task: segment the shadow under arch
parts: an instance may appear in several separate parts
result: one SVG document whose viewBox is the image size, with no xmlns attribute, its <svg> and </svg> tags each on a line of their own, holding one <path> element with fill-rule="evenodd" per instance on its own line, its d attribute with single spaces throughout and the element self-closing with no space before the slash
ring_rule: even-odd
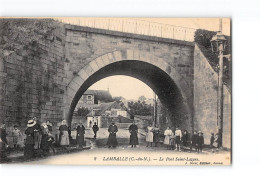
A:
<svg viewBox="0 0 260 176">
<path fill-rule="evenodd" d="M 171 121 L 166 125 L 185 127 L 185 129 L 191 130 L 192 126 L 189 117 L 191 117 L 191 111 L 188 106 L 185 102 L 184 98 L 180 90 L 172 78 L 164 71 L 158 67 L 149 63 L 143 61 L 133 60 L 123 60 L 111 63 L 99 69 L 86 79 L 76 92 L 70 105 L 67 119 L 70 126 L 74 110 L 79 100 L 85 91 L 92 85 L 96 82 L 100 80 L 109 76 L 120 75 L 124 75 L 133 77 L 143 82 L 151 88 L 158 96 L 163 106 L 168 110 L 167 113 L 168 119 Z"/>
</svg>

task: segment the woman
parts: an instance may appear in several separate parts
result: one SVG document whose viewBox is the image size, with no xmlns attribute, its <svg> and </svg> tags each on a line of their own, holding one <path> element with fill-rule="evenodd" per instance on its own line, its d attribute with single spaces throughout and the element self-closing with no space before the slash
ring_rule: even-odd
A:
<svg viewBox="0 0 260 176">
<path fill-rule="evenodd" d="M 29 120 L 27 124 L 27 129 L 25 131 L 26 136 L 24 152 L 24 159 L 26 160 L 31 159 L 34 155 L 35 152 L 34 147 L 35 142 L 34 141 L 34 126 L 36 125 L 36 121 L 32 120 Z"/>
<path fill-rule="evenodd" d="M 116 137 L 116 133 L 118 132 L 118 129 L 116 125 L 115 126 L 115 122 L 112 122 L 112 123 L 109 127 L 108 129 L 109 135 L 108 139 L 107 144 L 109 147 L 109 149 L 112 145 L 112 147 L 116 147 L 118 144 Z"/>
<path fill-rule="evenodd" d="M 184 147 L 188 147 L 189 140 L 188 131 L 186 130 L 185 129 L 182 137 L 182 142 Z"/>
<path fill-rule="evenodd" d="M 66 120 L 64 120 L 63 119 L 62 124 L 59 128 L 60 134 L 60 145 L 63 147 L 61 148 L 65 148 L 66 150 L 66 146 L 70 145 L 69 144 L 69 140 L 68 127 L 66 124 Z"/>
<path fill-rule="evenodd" d="M 129 131 L 131 135 L 130 136 L 130 144 L 132 148 L 139 144 L 138 141 L 138 136 L 137 135 L 138 129 L 137 124 L 136 126 L 134 120 L 132 124 L 129 128 Z"/>
<path fill-rule="evenodd" d="M 164 143 L 167 147 L 167 150 L 170 149 L 171 141 L 171 139 L 173 135 L 172 129 L 171 131 L 170 127 L 167 127 L 167 128 L 164 133 L 165 136 Z"/>
<path fill-rule="evenodd" d="M 152 147 L 153 139 L 153 129 L 152 124 L 148 124 L 150 125 L 147 127 L 147 132 L 146 137 L 147 147 L 149 146 L 149 142 L 151 147 Z"/>
<path fill-rule="evenodd" d="M 159 126 L 160 125 L 156 124 L 153 130 L 153 142 L 155 143 L 155 147 L 157 147 L 158 142 L 159 144 L 160 138 L 159 140 L 160 136 L 160 131 Z"/>
<path fill-rule="evenodd" d="M 84 141 L 85 128 L 81 122 L 80 122 L 79 126 L 78 124 L 76 131 L 77 131 L 76 141 L 77 140 L 78 147 L 81 148 L 83 147 Z"/>
</svg>

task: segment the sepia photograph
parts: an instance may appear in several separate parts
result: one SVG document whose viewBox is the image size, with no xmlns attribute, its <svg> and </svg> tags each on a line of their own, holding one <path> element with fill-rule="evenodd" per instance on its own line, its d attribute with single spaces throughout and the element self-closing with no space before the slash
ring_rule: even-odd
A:
<svg viewBox="0 0 260 176">
<path fill-rule="evenodd" d="M 220 17 L 210 18 L 176 18 L 70 17 L 0 17 L 0 124 L 1 128 L 0 151 L 0 163 L 4 165 L 26 164 L 53 165 L 137 165 L 174 166 L 178 165 L 187 166 L 221 166 L 232 165 L 232 65 L 231 18 Z"/>
</svg>

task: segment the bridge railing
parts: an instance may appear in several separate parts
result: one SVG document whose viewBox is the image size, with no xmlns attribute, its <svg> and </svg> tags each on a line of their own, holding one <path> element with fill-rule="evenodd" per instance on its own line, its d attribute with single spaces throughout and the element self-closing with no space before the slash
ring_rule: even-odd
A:
<svg viewBox="0 0 260 176">
<path fill-rule="evenodd" d="M 121 32 L 137 34 L 165 38 L 193 42 L 194 40 L 194 34 L 196 30 L 196 29 L 191 28 L 183 27 L 152 22 L 141 20 L 126 18 L 112 18 L 114 19 L 108 18 L 85 18 L 79 17 L 81 18 L 63 17 L 58 17 L 53 19 L 63 23 L 74 25 L 85 26 L 95 28 Z"/>
</svg>

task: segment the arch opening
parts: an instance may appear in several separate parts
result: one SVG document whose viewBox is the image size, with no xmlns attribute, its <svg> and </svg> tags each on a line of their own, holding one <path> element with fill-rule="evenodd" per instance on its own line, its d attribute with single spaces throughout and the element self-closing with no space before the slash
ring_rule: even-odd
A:
<svg viewBox="0 0 260 176">
<path fill-rule="evenodd" d="M 67 119 L 70 125 L 71 124 L 73 113 L 79 100 L 85 91 L 92 85 L 98 81 L 102 79 L 110 76 L 119 75 L 123 75 L 132 77 L 137 79 L 141 81 L 151 88 L 157 95 L 162 105 L 167 111 L 167 116 L 170 124 L 165 124 L 167 125 L 185 127 L 185 129 L 191 129 L 190 119 L 191 113 L 178 87 L 174 81 L 166 72 L 159 68 L 151 64 L 142 61 L 132 60 L 124 60 L 116 62 L 106 65 L 94 73 L 86 80 L 84 82 L 77 91 L 70 105 Z"/>
</svg>

